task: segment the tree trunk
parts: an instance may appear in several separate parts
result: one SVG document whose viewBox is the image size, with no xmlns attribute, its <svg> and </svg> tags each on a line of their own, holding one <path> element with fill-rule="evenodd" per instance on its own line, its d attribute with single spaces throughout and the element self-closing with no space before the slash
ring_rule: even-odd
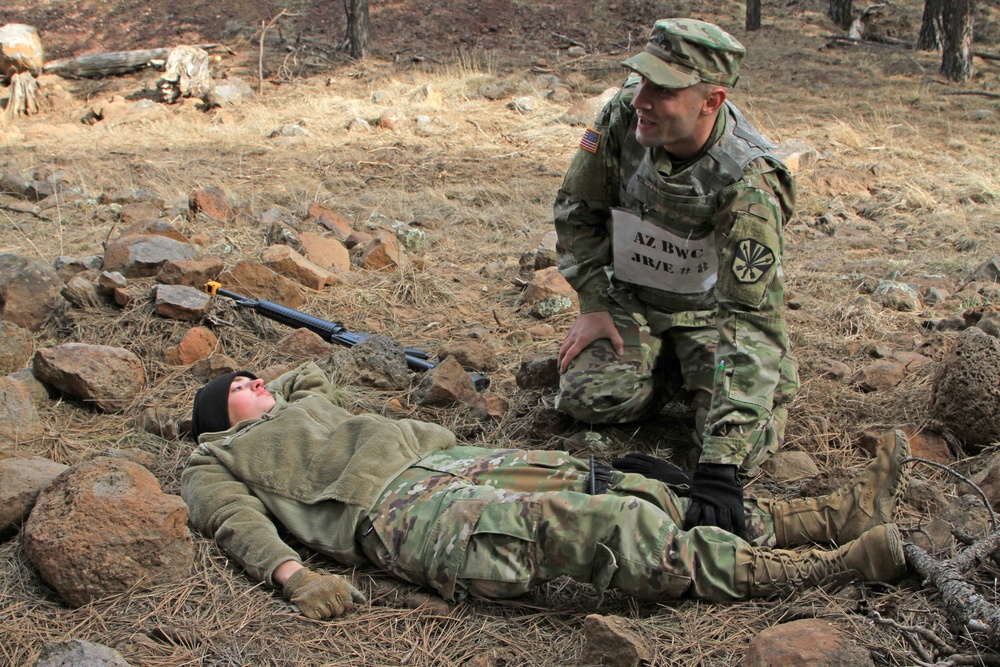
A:
<svg viewBox="0 0 1000 667">
<path fill-rule="evenodd" d="M 852 0 L 829 0 L 828 16 L 839 26 L 845 29 L 849 28 L 852 22 Z"/>
<path fill-rule="evenodd" d="M 347 38 L 349 46 L 349 53 L 352 58 L 362 59 L 369 53 L 370 45 L 369 0 L 345 0 L 347 7 Z"/>
<path fill-rule="evenodd" d="M 942 48 L 941 34 L 942 30 L 942 13 L 945 0 L 925 0 L 921 26 L 917 44 L 917 48 L 921 50 L 936 51 Z"/>
<path fill-rule="evenodd" d="M 745 29 L 751 31 L 760 29 L 761 25 L 761 0 L 746 0 L 746 16 Z"/>
<path fill-rule="evenodd" d="M 123 74 L 150 67 L 156 61 L 165 61 L 173 49 L 168 48 L 153 49 L 95 54 L 48 62 L 43 67 L 44 73 L 56 74 L 64 78 L 97 78 Z M 196 47 L 207 51 L 218 46 L 218 44 L 204 44 Z"/>
<path fill-rule="evenodd" d="M 100 77 L 123 74 L 148 67 L 152 60 L 165 60 L 169 54 L 171 48 L 160 48 L 144 50 L 96 54 L 61 60 L 53 61 L 45 64 L 43 72 L 56 74 L 65 78 L 77 78 Z"/>
<path fill-rule="evenodd" d="M 947 0 L 944 4 L 942 15 L 942 60 L 941 73 L 950 80 L 963 83 L 973 76 L 972 52 L 973 32 L 973 10 L 974 0 Z"/>
</svg>

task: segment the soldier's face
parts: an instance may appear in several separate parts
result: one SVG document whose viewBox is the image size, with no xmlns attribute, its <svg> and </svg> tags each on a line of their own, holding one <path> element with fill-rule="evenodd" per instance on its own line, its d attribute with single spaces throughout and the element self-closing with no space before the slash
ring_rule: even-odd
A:
<svg viewBox="0 0 1000 667">
<path fill-rule="evenodd" d="M 714 114 L 705 114 L 710 88 L 702 84 L 679 89 L 661 87 L 642 77 L 632 102 L 639 118 L 635 134 L 639 144 L 648 148 L 662 147 L 673 156 L 681 158 L 692 157 L 700 151 L 714 126 Z M 710 120 L 710 125 L 705 129 Z"/>
<path fill-rule="evenodd" d="M 228 399 L 228 407 L 231 426 L 245 420 L 260 418 L 274 407 L 275 400 L 269 391 L 264 388 L 264 382 L 260 379 L 252 379 L 240 376 L 234 379 L 231 384 Z"/>
</svg>

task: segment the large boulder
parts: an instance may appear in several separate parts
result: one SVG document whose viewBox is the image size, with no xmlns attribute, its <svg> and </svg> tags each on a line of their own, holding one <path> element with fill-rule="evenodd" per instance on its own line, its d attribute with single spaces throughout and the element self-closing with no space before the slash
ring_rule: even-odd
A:
<svg viewBox="0 0 1000 667">
<path fill-rule="evenodd" d="M 1000 340 L 975 327 L 970 327 L 960 334 L 954 346 L 940 363 L 932 382 L 929 410 L 931 415 L 941 426 L 959 437 L 974 451 L 1000 441 Z"/>
<path fill-rule="evenodd" d="M 135 354 L 122 348 L 78 343 L 67 343 L 55 347 L 38 349 L 34 357 L 33 368 L 35 376 L 41 381 L 85 402 L 91 403 L 101 411 L 110 412 L 123 410 L 140 394 L 145 378 L 141 361 Z"/>
<path fill-rule="evenodd" d="M 2 254 L 0 258 L 0 319 L 11 322 L 30 331 L 38 331 L 56 309 L 66 303 L 61 294 L 63 282 L 54 270 L 29 258 L 11 254 Z"/>
<path fill-rule="evenodd" d="M 155 477 L 142 466 L 118 458 L 100 457 L 73 467 L 61 474 L 41 492 L 24 527 L 24 551 L 44 580 L 68 604 L 78 606 L 110 594 L 122 593 L 134 588 L 142 590 L 188 577 L 192 569 L 195 551 L 192 537 L 187 525 L 188 509 L 179 496 L 163 494 Z"/>
</svg>

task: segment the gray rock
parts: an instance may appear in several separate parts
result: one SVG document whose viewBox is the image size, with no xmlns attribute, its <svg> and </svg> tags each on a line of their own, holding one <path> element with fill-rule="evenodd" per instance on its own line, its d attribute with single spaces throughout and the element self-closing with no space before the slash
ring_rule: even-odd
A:
<svg viewBox="0 0 1000 667">
<path fill-rule="evenodd" d="M 559 375 L 556 354 L 531 357 L 522 361 L 515 378 L 517 386 L 522 389 L 545 388 L 556 388 L 559 383 Z"/>
<path fill-rule="evenodd" d="M 493 83 L 485 84 L 478 89 L 479 94 L 486 98 L 494 101 L 506 96 L 509 92 L 508 86 L 502 82 L 495 82 Z"/>
<path fill-rule="evenodd" d="M 994 255 L 977 267 L 969 278 L 968 282 L 980 281 L 981 282 L 993 283 L 1000 282 L 1000 256 Z"/>
<path fill-rule="evenodd" d="M 63 282 L 55 272 L 46 266 L 28 258 L 10 254 L 1 254 L 0 259 L 0 319 L 13 323 L 31 331 L 38 331 L 57 308 L 66 305 L 61 293 Z"/>
<path fill-rule="evenodd" d="M 909 284 L 893 280 L 880 280 L 872 295 L 873 299 L 884 306 L 900 312 L 913 312 L 919 310 L 921 306 L 920 296 L 915 288 Z"/>
<path fill-rule="evenodd" d="M 932 381 L 931 394 L 928 409 L 933 418 L 975 450 L 985 447 L 1000 440 L 1000 392 L 996 391 L 1000 384 L 1000 340 L 975 327 L 970 327 L 961 332 L 952 348 L 940 363 Z"/>
<path fill-rule="evenodd" d="M 128 284 L 127 279 L 120 273 L 116 271 L 103 271 L 99 277 L 98 281 L 98 285 L 101 291 L 106 295 L 112 295 L 116 289 L 125 288 Z"/>
<path fill-rule="evenodd" d="M 389 390 L 398 390 L 409 386 L 410 380 L 404 351 L 401 345 L 390 338 L 380 335 L 372 335 L 362 342 L 349 349 L 338 349 L 331 352 L 330 365 L 337 369 L 338 377 L 348 379 L 353 383 Z"/>
<path fill-rule="evenodd" d="M 16 174 L 7 173 L 0 175 L 0 194 L 12 195 L 18 198 L 25 198 L 29 183 L 26 179 Z"/>
<path fill-rule="evenodd" d="M 46 643 L 41 649 L 38 660 L 34 663 L 33 667 L 132 667 L 117 651 L 105 646 L 77 639 L 67 641 Z"/>
<path fill-rule="evenodd" d="M 207 293 L 185 285 L 155 285 L 154 290 L 154 307 L 157 314 L 163 317 L 183 321 L 199 321 L 207 314 L 213 298 Z"/>
<path fill-rule="evenodd" d="M 55 271 L 64 282 L 68 282 L 72 277 L 86 270 L 101 270 L 104 258 L 100 255 L 90 255 L 85 257 L 77 257 L 61 256 L 57 257 L 53 263 L 53 267 Z"/>
<path fill-rule="evenodd" d="M 234 107 L 239 106 L 254 96 L 253 90 L 248 84 L 238 77 L 229 77 L 214 84 L 205 97 L 206 107 Z"/>
</svg>

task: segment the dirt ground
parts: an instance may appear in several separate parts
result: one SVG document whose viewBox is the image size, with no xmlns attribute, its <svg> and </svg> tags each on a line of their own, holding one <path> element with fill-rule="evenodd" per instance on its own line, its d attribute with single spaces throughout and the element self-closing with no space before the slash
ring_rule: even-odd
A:
<svg viewBox="0 0 1000 667">
<path fill-rule="evenodd" d="M 930 426 L 927 404 L 935 363 L 915 371 L 892 390 L 869 392 L 827 374 L 830 359 L 857 371 L 887 351 L 920 352 L 939 362 L 957 333 L 930 328 L 927 322 L 996 308 L 994 297 L 958 292 L 963 279 L 1000 250 L 996 195 L 1000 64 L 977 57 L 975 79 L 959 86 L 938 75 L 939 54 L 840 41 L 819 0 L 763 3 L 764 28 L 751 34 L 743 30 L 742 4 L 703 1 L 606 0 L 571 4 L 564 0 L 466 3 L 393 0 L 371 3 L 373 55 L 360 63 L 344 57 L 342 3 L 197 1 L 72 0 L 46 2 L 13 0 L 0 7 L 0 21 L 36 25 L 49 58 L 184 44 L 224 44 L 213 52 L 213 75 L 243 77 L 260 94 L 238 109 L 204 111 L 190 100 L 120 122 L 81 123 L 90 109 L 138 100 L 156 86 L 156 70 L 97 80 L 63 80 L 64 99 L 40 115 L 0 123 L 0 171 L 30 178 L 35 171 L 61 167 L 82 196 L 54 211 L 23 212 L 0 194 L 0 250 L 51 263 L 56 257 L 98 254 L 117 223 L 98 196 L 128 188 L 156 190 L 169 207 L 184 208 L 193 189 L 220 186 L 246 214 L 226 226 L 202 227 L 181 216 L 173 222 L 186 233 L 208 233 L 206 252 L 230 262 L 259 256 L 265 242 L 259 215 L 277 205 L 302 218 L 313 201 L 332 208 L 361 230 L 389 229 L 396 220 L 420 227 L 429 237 L 422 268 L 379 274 L 355 270 L 330 290 L 311 294 L 303 311 L 435 352 L 445 343 L 483 336 L 500 358 L 490 389 L 511 402 L 503 420 L 482 420 L 467 408 L 429 409 L 408 400 L 410 393 L 351 388 L 358 409 L 437 421 L 474 444 L 565 449 L 606 459 L 628 450 L 674 457 L 692 420 L 680 409 L 640 428 L 588 429 L 552 417 L 552 391 L 520 390 L 513 379 L 523 359 L 555 352 L 574 315 L 538 320 L 517 303 L 524 284 L 518 263 L 551 229 L 551 203 L 582 129 L 559 121 L 569 106 L 622 82 L 622 56 L 637 50 L 657 17 L 686 15 L 721 23 L 747 45 L 748 56 L 733 98 L 764 133 L 781 145 L 799 141 L 819 154 L 797 167 L 798 209 L 785 234 L 790 336 L 801 365 L 803 386 L 791 410 L 786 449 L 807 451 L 822 471 L 818 479 L 777 485 L 764 476 L 753 481 L 756 492 L 784 495 L 821 491 L 866 463 L 860 437 L 906 424 Z M 870 651 L 876 665 L 919 664 L 903 630 L 878 623 L 876 616 L 932 630 L 971 664 L 1000 664 L 987 639 L 953 626 L 935 592 L 912 578 L 896 586 L 853 586 L 838 592 L 815 591 L 790 600 L 724 605 L 685 601 L 652 605 L 609 595 L 600 606 L 589 587 L 558 581 L 521 600 L 410 608 L 385 577 L 363 569 L 351 573 L 373 604 L 333 623 L 305 621 L 274 593 L 250 583 L 210 542 L 199 538 L 195 573 L 179 585 L 111 597 L 73 610 L 42 583 L 15 539 L 0 544 L 0 664 L 31 665 L 44 642 L 78 637 L 116 648 L 134 665 L 579 665 L 587 660 L 582 620 L 590 613 L 617 614 L 652 645 L 656 665 L 736 665 L 760 630 L 794 618 L 826 617 Z M 141 449 L 156 456 L 155 473 L 166 491 L 176 493 L 191 441 L 153 437 L 133 424 L 141 409 L 155 405 L 183 419 L 199 382 L 189 372 L 163 364 L 162 349 L 189 325 L 154 317 L 151 305 L 73 311 L 39 333 L 38 347 L 73 341 L 124 346 L 143 357 L 148 388 L 123 415 L 97 414 L 67 400 L 42 408 L 47 436 L 19 448 L 72 465 L 113 447 Z M 295 362 L 274 345 L 288 330 L 225 310 L 216 327 L 224 353 L 250 368 Z M 878 281 L 887 277 L 942 285 L 956 297 L 911 313 L 880 307 L 870 296 Z M 906 0 L 888 6 L 868 26 L 875 35 L 913 41 L 919 28 L 921 2 Z M 983 6 L 977 15 L 976 49 L 992 54 L 1000 40 L 996 9 Z M 959 502 L 955 484 L 937 470 L 917 466 L 913 474 L 948 506 Z M 899 521 L 912 532 L 932 521 L 926 504 L 908 496 Z M 402 118 L 394 129 L 347 131 L 355 117 L 373 121 L 389 108 Z M 558 103 L 542 97 L 549 73 L 570 85 L 572 99 Z M 306 139 L 285 146 L 267 135 L 290 123 L 306 129 Z M 993 591 L 997 569 L 987 564 L 974 574 L 981 591 Z M 987 455 L 956 452 L 960 470 L 981 468 Z M 503 84 L 509 92 L 495 102 L 478 93 L 487 84 Z M 519 113 L 506 105 L 514 97 L 531 97 L 533 109 Z M 262 42 L 260 28 L 284 9 Z M 314 566 L 343 573 L 337 565 L 315 558 Z M 958 545 L 949 542 L 936 555 L 946 558 Z M 957 522 L 958 531 L 986 530 Z"/>
</svg>

